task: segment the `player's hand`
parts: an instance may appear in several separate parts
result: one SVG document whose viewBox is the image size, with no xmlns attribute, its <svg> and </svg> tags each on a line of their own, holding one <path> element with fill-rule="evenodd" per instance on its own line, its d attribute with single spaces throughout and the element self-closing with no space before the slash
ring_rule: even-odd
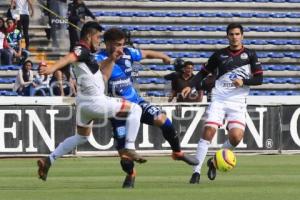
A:
<svg viewBox="0 0 300 200">
<path fill-rule="evenodd" d="M 231 82 L 236 86 L 234 87 L 242 87 L 243 85 L 243 80 L 241 79 L 236 79 Z"/>
<path fill-rule="evenodd" d="M 123 46 L 121 47 L 115 47 L 114 50 L 110 56 L 110 58 L 114 61 L 116 61 L 121 58 L 121 55 L 122 57 L 124 53 L 123 50 Z"/>
<path fill-rule="evenodd" d="M 186 87 L 182 90 L 181 95 L 184 97 L 182 98 L 186 98 L 191 91 L 192 90 L 191 87 Z"/>
<path fill-rule="evenodd" d="M 166 57 L 162 58 L 163 63 L 166 64 L 171 64 L 171 58 L 168 56 L 164 56 Z"/>
<path fill-rule="evenodd" d="M 49 65 L 41 65 L 39 69 L 39 74 L 42 75 L 49 75 L 53 73 L 54 73 L 53 68 L 48 66 Z"/>
</svg>

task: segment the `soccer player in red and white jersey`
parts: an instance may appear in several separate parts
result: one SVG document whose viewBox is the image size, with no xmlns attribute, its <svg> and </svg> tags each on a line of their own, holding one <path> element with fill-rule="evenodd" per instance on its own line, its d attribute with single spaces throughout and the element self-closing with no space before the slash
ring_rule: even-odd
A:
<svg viewBox="0 0 300 200">
<path fill-rule="evenodd" d="M 193 173 L 190 182 L 192 184 L 199 183 L 201 170 L 201 167 L 207 154 L 208 148 L 218 128 L 223 124 L 223 120 L 226 119 L 228 123 L 227 127 L 229 132 L 228 135 L 228 140 L 223 144 L 222 148 L 233 149 L 239 144 L 243 137 L 246 124 L 245 120 L 246 112 L 246 99 L 249 94 L 249 85 L 258 85 L 262 84 L 263 77 L 263 73 L 260 62 L 258 60 L 255 51 L 244 47 L 242 42 L 243 38 L 243 28 L 241 24 L 232 23 L 227 26 L 227 38 L 229 42 L 229 46 L 225 48 L 218 50 L 209 58 L 208 62 L 202 70 L 195 77 L 193 84 L 196 88 L 201 88 L 201 82 L 207 75 L 211 73 L 216 75 L 216 79 L 214 87 L 212 91 L 212 101 L 207 109 L 207 116 L 202 136 L 198 144 L 196 156 L 199 161 L 199 165 L 193 167 Z M 209 169 L 207 175 L 210 180 L 214 180 L 216 176 L 216 170 L 212 158 L 210 158 L 207 163 Z M 184 96 L 190 92 L 191 88 L 187 87 L 182 92 Z"/>
<path fill-rule="evenodd" d="M 70 64 L 74 64 L 74 74 L 77 80 L 77 89 L 76 103 L 77 109 L 76 117 L 77 133 L 65 139 L 48 157 L 37 160 L 38 168 L 38 174 L 41 180 L 46 181 L 49 168 L 54 162 L 58 158 L 72 151 L 76 146 L 87 142 L 92 131 L 92 124 L 94 119 L 118 117 L 122 117 L 126 118 L 126 123 L 125 128 L 127 133 L 125 143 L 125 147 L 118 152 L 122 158 L 122 156 L 140 163 L 146 162 L 145 159 L 135 152 L 135 141 L 138 133 L 142 111 L 139 105 L 117 98 L 108 97 L 104 95 L 105 85 L 104 81 L 107 81 L 110 77 L 115 61 L 119 59 L 123 54 L 122 48 L 115 48 L 111 55 L 106 59 L 99 63 L 97 63 L 93 54 L 96 51 L 100 44 L 100 38 L 102 27 L 96 22 L 87 22 L 83 27 L 81 31 L 81 40 L 74 48 L 72 52 L 62 58 L 52 66 L 41 66 L 39 73 L 43 75 L 48 75 Z"/>
</svg>

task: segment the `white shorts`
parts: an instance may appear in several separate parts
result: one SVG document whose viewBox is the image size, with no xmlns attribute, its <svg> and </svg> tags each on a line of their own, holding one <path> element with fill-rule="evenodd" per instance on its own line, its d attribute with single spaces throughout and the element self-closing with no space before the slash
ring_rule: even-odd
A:
<svg viewBox="0 0 300 200">
<path fill-rule="evenodd" d="M 124 108 L 125 104 L 125 100 L 120 98 L 117 98 L 109 97 L 102 95 L 104 96 L 95 96 L 87 98 L 76 98 L 76 124 L 79 126 L 86 127 L 90 127 L 93 125 L 92 121 L 96 119 L 107 119 L 113 117 Z"/>
<path fill-rule="evenodd" d="M 229 130 L 232 128 L 237 127 L 243 129 L 245 129 L 246 123 L 246 111 L 247 113 L 246 104 L 244 103 L 234 102 L 215 100 L 211 102 L 206 111 L 206 113 L 207 117 L 205 122 L 205 126 L 219 127 L 223 125 L 224 123 L 224 119 L 226 119 L 228 123 Z"/>
</svg>

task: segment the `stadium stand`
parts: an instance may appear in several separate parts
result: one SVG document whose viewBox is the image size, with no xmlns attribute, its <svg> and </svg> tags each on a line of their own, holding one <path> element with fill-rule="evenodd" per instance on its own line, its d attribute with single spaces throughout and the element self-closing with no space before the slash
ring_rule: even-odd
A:
<svg viewBox="0 0 300 200">
<path fill-rule="evenodd" d="M 224 39 L 226 26 L 229 22 L 238 22 L 244 24 L 246 37 L 244 44 L 248 47 L 255 49 L 263 65 L 265 77 L 264 84 L 253 88 L 250 95 L 300 95 L 300 42 L 299 38 L 300 30 L 300 0 L 189 0 L 185 1 L 177 0 L 120 1 L 114 0 L 85 0 L 86 4 L 94 13 L 105 29 L 112 27 L 126 28 L 131 31 L 132 39 L 136 47 L 163 51 L 173 58 L 181 57 L 185 60 L 190 60 L 196 63 L 196 70 L 199 70 L 213 51 L 226 46 L 228 42 Z M 162 65 L 159 60 L 145 60 L 139 67 L 140 72 L 136 82 L 143 95 L 156 96 L 167 96 L 168 83 L 162 79 L 162 76 L 173 71 L 173 65 Z M 51 46 L 45 36 L 44 29 L 49 28 L 47 24 L 33 23 L 30 27 L 30 35 L 32 43 L 32 58 L 36 63 L 41 56 L 41 52 L 45 52 L 44 59 L 54 60 L 66 53 L 68 47 L 57 49 Z M 1 66 L 0 71 L 1 81 L 7 77 L 8 83 L 0 83 L 0 95 L 14 95 L 10 93 L 12 77 L 16 75 L 17 66 Z M 0 2 L 0 9 L 2 13 L 8 1 Z"/>
</svg>

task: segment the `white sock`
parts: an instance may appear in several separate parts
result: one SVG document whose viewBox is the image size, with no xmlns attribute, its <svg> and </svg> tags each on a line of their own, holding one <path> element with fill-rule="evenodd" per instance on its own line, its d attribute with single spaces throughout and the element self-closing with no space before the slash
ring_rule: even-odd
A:
<svg viewBox="0 0 300 200">
<path fill-rule="evenodd" d="M 51 164 L 58 158 L 68 153 L 74 149 L 78 145 L 83 144 L 88 141 L 88 137 L 90 136 L 83 136 L 76 134 L 72 136 L 67 138 L 61 143 L 58 146 L 50 155 L 49 157 L 50 157 Z"/>
<path fill-rule="evenodd" d="M 225 148 L 228 149 L 232 150 L 236 147 L 232 145 L 231 144 L 229 140 L 228 138 L 223 144 L 222 147 L 224 150 Z"/>
<path fill-rule="evenodd" d="M 142 112 L 142 110 L 140 106 L 136 104 L 132 104 L 129 114 L 126 120 L 126 137 L 125 148 L 130 149 L 135 149 L 135 141 L 139 130 L 140 124 L 140 120 Z"/>
<path fill-rule="evenodd" d="M 193 171 L 198 173 L 201 174 L 201 168 L 205 159 L 206 155 L 207 155 L 208 147 L 210 143 L 211 142 L 203 139 L 200 139 L 198 143 L 196 155 L 197 160 L 198 158 L 199 164 L 193 167 Z"/>
</svg>

